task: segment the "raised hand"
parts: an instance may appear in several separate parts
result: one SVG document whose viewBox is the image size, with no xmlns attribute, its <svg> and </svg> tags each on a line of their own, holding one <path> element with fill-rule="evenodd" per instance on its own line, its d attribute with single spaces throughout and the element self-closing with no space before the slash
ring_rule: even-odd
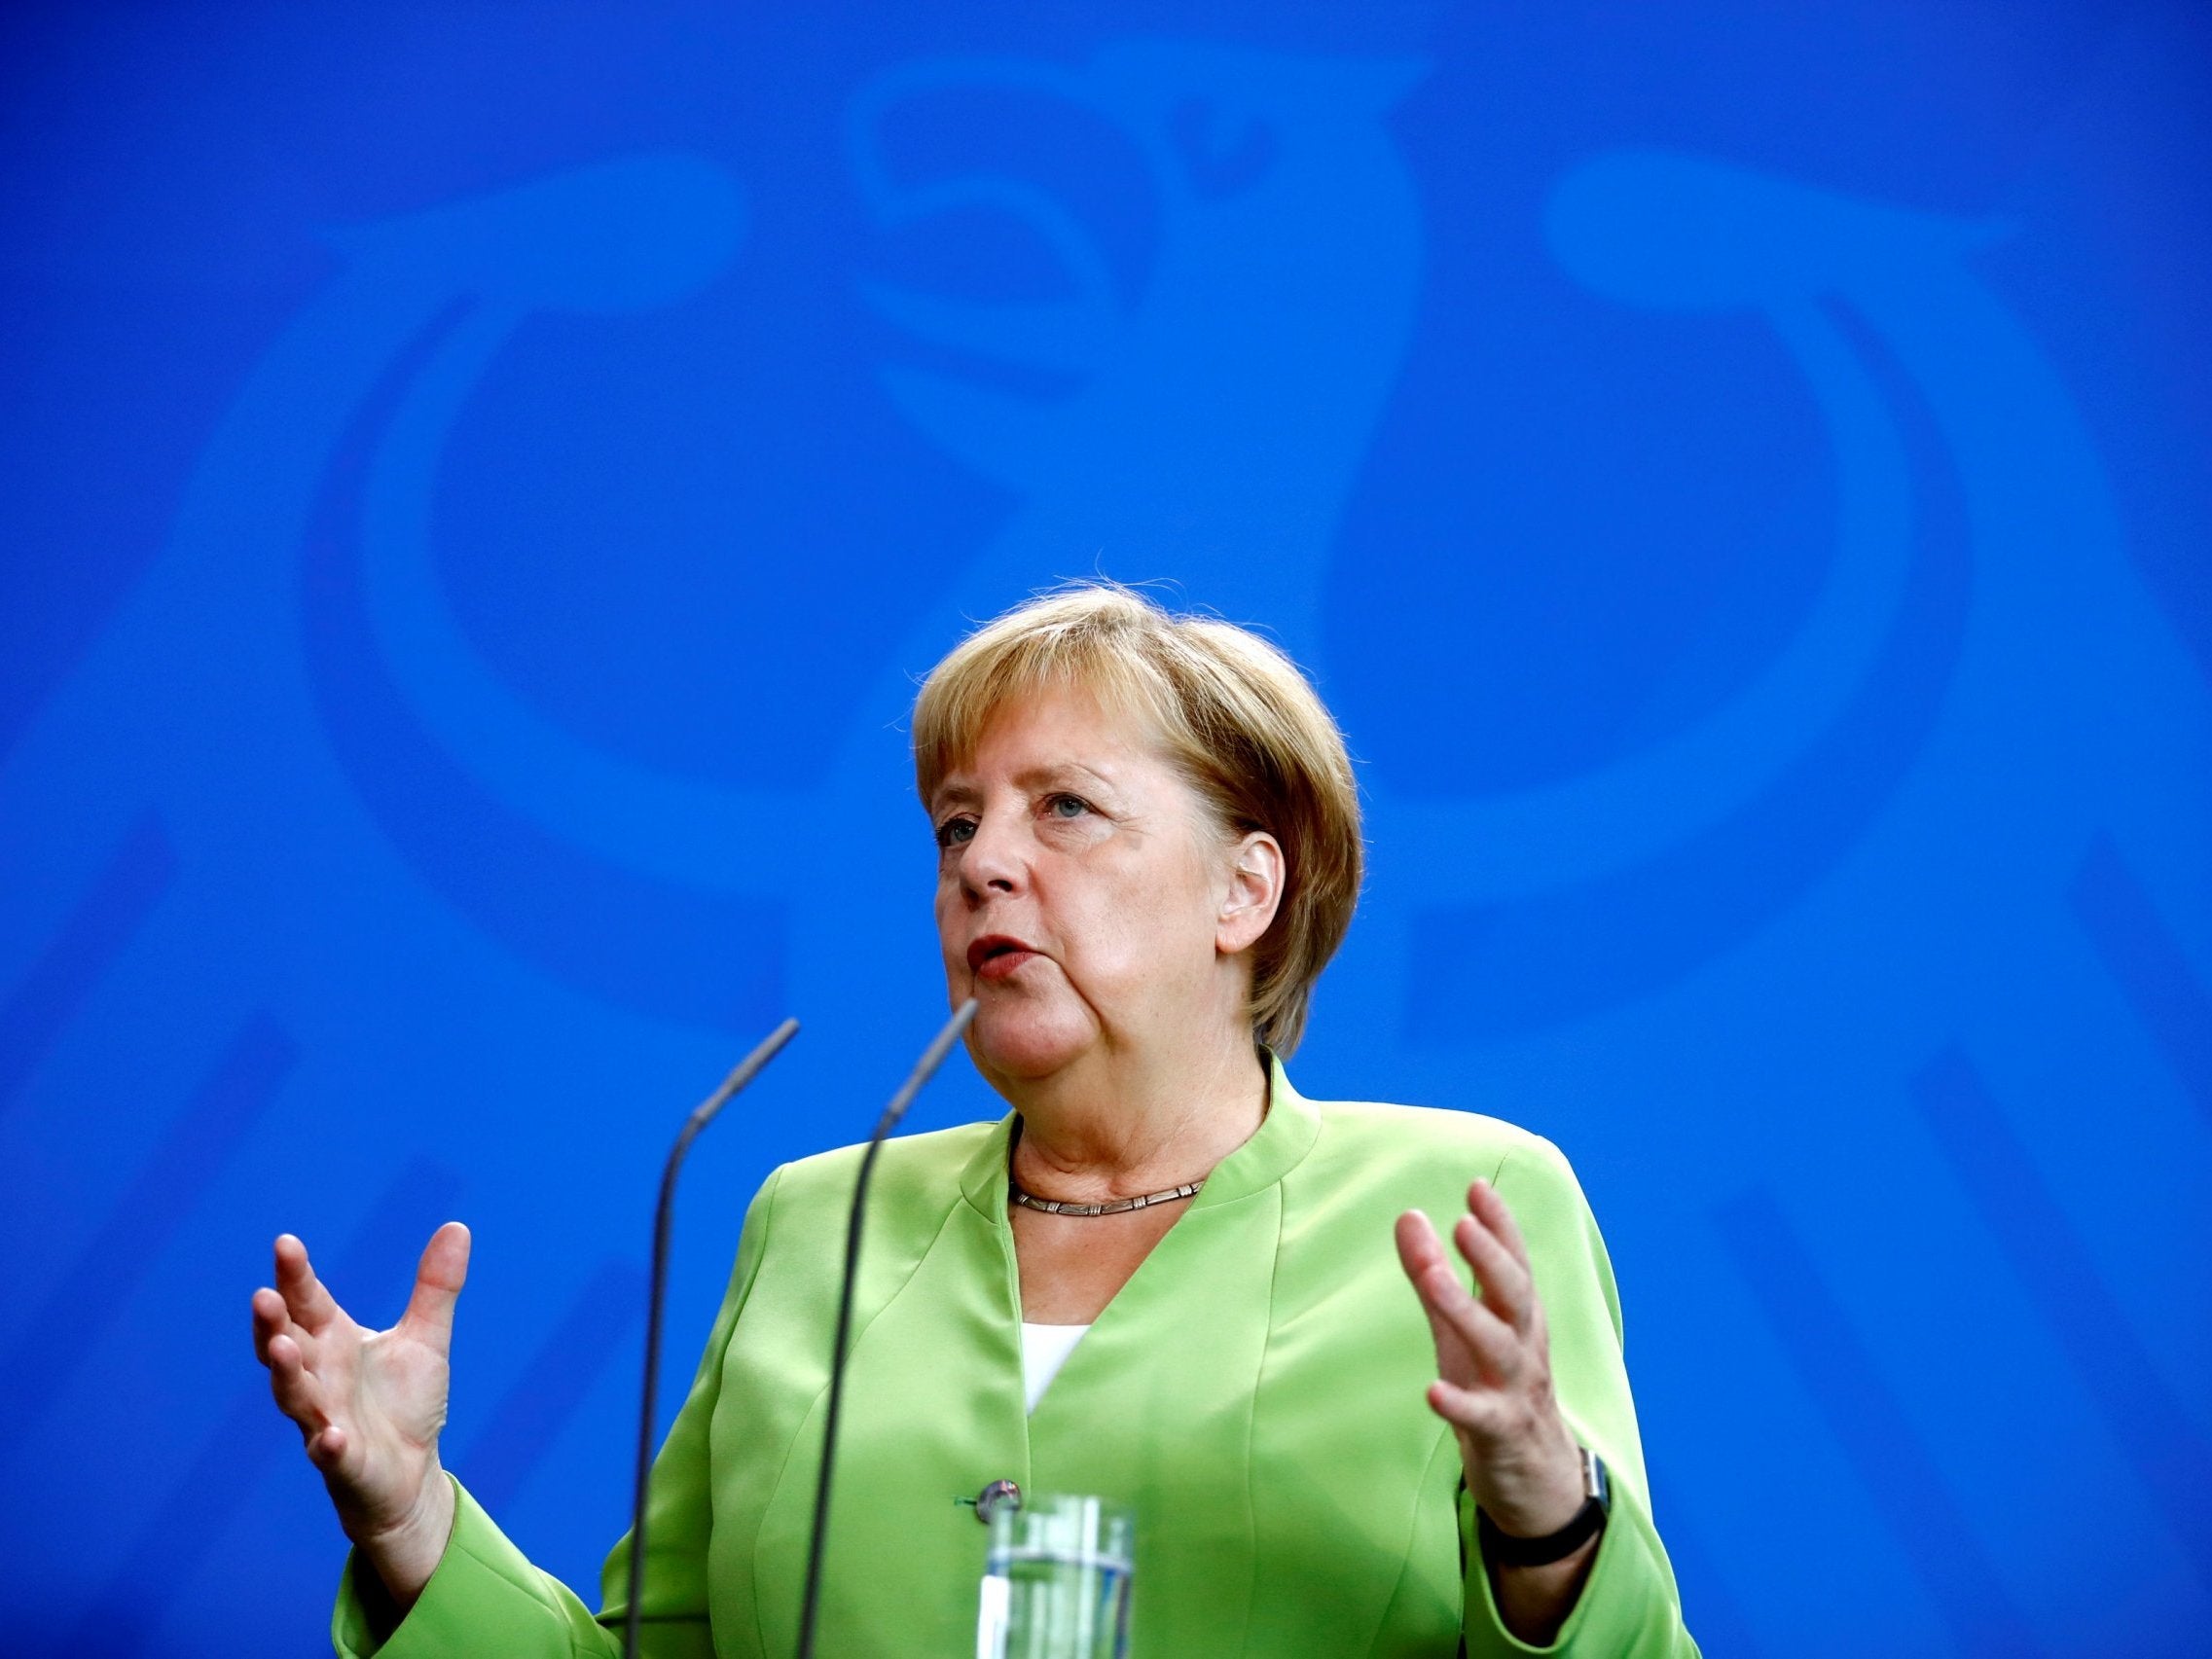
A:
<svg viewBox="0 0 2212 1659">
<path fill-rule="evenodd" d="M 1510 1211 L 1488 1182 L 1477 1179 L 1469 1190 L 1469 1210 L 1453 1227 L 1454 1243 L 1473 1272 L 1479 1297 L 1463 1287 L 1430 1220 L 1418 1210 L 1397 1217 L 1396 1236 L 1400 1261 L 1426 1311 L 1434 1340 L 1438 1376 L 1428 1388 L 1428 1402 L 1458 1433 L 1469 1494 L 1498 1528 L 1512 1536 L 1541 1537 L 1567 1526 L 1584 1502 L 1579 1451 L 1554 1397 L 1546 1325 L 1524 1239 Z M 1544 1640 L 1573 1602 L 1595 1543 L 1554 1565 L 1505 1571 L 1499 1584 L 1501 1612 L 1524 1639 Z"/>
<path fill-rule="evenodd" d="M 466 1273 L 471 1237 L 464 1225 L 450 1221 L 435 1232 L 421 1256 L 413 1293 L 401 1320 L 388 1331 L 369 1331 L 350 1317 L 314 1275 L 304 1243 L 289 1234 L 275 1240 L 275 1288 L 259 1288 L 251 1300 L 256 1353 L 269 1370 L 276 1404 L 302 1429 L 308 1459 L 322 1474 L 344 1530 L 369 1561 L 402 1609 L 413 1603 L 441 1558 L 453 1525 L 453 1495 L 438 1459 L 438 1439 L 447 1412 L 453 1315 Z"/>
</svg>

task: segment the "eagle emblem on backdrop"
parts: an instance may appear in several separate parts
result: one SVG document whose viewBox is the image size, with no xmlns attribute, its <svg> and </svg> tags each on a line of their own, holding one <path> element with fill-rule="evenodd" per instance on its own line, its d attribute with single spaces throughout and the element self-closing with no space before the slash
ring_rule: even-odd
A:
<svg viewBox="0 0 2212 1659">
<path fill-rule="evenodd" d="M 1015 295 L 855 270 L 852 291 L 890 343 L 874 382 L 888 418 L 1004 505 L 975 544 L 908 555 L 934 567 L 879 657 L 829 661 L 843 722 L 809 767 L 681 769 L 601 740 L 526 695 L 452 602 L 438 494 L 489 374 L 603 320 L 678 311 L 775 248 L 742 176 L 698 156 L 626 157 L 332 234 L 334 273 L 255 365 L 202 454 L 163 553 L 0 770 L 0 828 L 17 892 L 0 927 L 0 981 L 33 988 L 16 1113 L 54 1122 L 88 1100 L 132 1100 L 103 1210 L 129 1201 L 128 1173 L 189 1127 L 234 1152 L 303 1134 L 362 1168 L 360 1193 L 314 1221 L 344 1236 L 412 1181 L 492 1210 L 515 1204 L 455 1173 L 502 1167 L 570 1220 L 541 1242 L 569 1297 L 614 1297 L 642 1229 L 595 1195 L 609 1133 L 636 1171 L 740 1038 L 789 1007 L 809 1025 L 777 1081 L 817 1115 L 760 1127 L 775 1156 L 796 1155 L 857 1130 L 877 1080 L 856 1057 L 904 1055 L 941 994 L 924 898 L 929 871 L 898 729 L 915 676 L 976 620 L 1067 574 L 1174 579 L 1179 597 L 1265 627 L 1332 684 L 1360 673 L 1330 617 L 1341 526 L 1427 307 L 1481 303 L 1425 290 L 1425 207 L 1389 120 L 1421 67 L 1141 40 L 1073 63 L 935 58 L 888 71 L 854 92 L 842 134 L 854 202 L 887 237 L 990 221 L 1054 274 Z M 2062 1381 L 2066 1316 L 2037 1301 L 2036 1195 L 1975 1150 L 2040 1143 L 2083 1065 L 2137 1098 L 2183 1098 L 2189 1067 L 2156 1012 L 2172 957 L 2211 947 L 2169 899 L 2180 802 L 2156 762 L 2199 740 L 2205 691 L 2130 566 L 2099 458 L 2058 373 L 1976 263 L 2007 227 L 1928 215 L 1672 151 L 1591 156 L 1554 181 L 1541 227 L 1550 258 L 1588 294 L 1634 316 L 1712 315 L 1768 342 L 1792 373 L 1825 441 L 1832 513 L 1818 575 L 1785 637 L 1694 717 L 1570 776 L 1461 794 L 1369 767 L 1373 888 L 1319 1004 L 1315 1064 L 1362 1069 L 1377 1093 L 1501 1111 L 1630 1163 L 1669 1188 L 1642 1224 L 1695 1274 L 1742 1276 L 1782 1363 L 1817 1371 L 1844 1338 L 1803 1314 L 1802 1264 L 1819 1313 L 1831 1217 L 1794 1215 L 1767 1193 L 1769 1153 L 1818 1119 L 1843 1158 L 1916 1139 L 1916 1201 L 2018 1273 L 2044 1335 L 1960 1328 L 2109 1417 L 2155 1386 L 2160 1360 Z M 974 98 L 1072 111 L 1116 146 L 1144 226 L 1136 257 L 1047 183 L 900 134 Z M 101 1246 L 95 1222 L 61 1220 L 28 1280 L 65 1286 Z M 2001 1591 L 1931 1588 L 1939 1615 L 1967 1630 L 2015 1619 Z M 17 1407 L 47 1412 L 97 1379 L 18 1367 Z M 2179 1497 L 2149 1475 L 2149 1503 L 2199 1564 L 2212 1557 Z M 764 590 L 788 545 L 727 549 L 732 590 Z M 1731 1344 L 1730 1315 L 1659 1295 L 1665 1320 Z M 1899 1526 L 1916 1497 L 1867 1467 L 1870 1507 Z"/>
</svg>

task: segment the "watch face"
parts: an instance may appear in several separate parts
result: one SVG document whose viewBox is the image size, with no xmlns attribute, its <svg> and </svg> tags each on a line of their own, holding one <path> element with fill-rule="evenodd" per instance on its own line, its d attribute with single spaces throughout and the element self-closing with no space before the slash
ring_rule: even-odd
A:
<svg viewBox="0 0 2212 1659">
<path fill-rule="evenodd" d="M 1587 1448 L 1582 1448 L 1586 1495 L 1597 1501 L 1610 1512 L 1610 1474 L 1602 1459 Z"/>
</svg>

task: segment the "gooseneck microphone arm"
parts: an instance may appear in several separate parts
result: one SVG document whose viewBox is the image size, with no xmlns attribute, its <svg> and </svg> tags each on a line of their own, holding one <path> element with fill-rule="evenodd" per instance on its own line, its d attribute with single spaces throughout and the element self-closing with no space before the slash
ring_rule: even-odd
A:
<svg viewBox="0 0 2212 1659">
<path fill-rule="evenodd" d="M 797 1650 L 798 1659 L 812 1659 L 852 1310 L 861 1244 L 865 1201 L 874 1165 L 881 1148 L 923 1087 L 927 1083 L 977 1014 L 978 1002 L 971 997 L 960 1006 L 924 1054 L 912 1073 L 887 1106 L 861 1158 L 850 1212 L 846 1258 L 838 1305 L 824 1429 Z"/>
<path fill-rule="evenodd" d="M 639 1428 L 635 1462 L 624 1648 L 626 1659 L 635 1659 L 640 1629 L 642 1574 L 645 1556 L 647 1493 L 652 1459 L 668 1253 L 671 1230 L 673 1202 L 680 1167 L 692 1143 L 712 1118 L 771 1062 L 799 1030 L 799 1021 L 788 1018 L 733 1068 L 717 1089 L 693 1110 L 672 1145 L 664 1170 L 655 1220 Z"/>
</svg>

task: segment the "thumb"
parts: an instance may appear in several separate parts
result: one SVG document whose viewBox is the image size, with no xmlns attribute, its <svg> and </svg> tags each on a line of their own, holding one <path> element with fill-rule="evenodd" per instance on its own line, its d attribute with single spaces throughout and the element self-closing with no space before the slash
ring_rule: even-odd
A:
<svg viewBox="0 0 2212 1659">
<path fill-rule="evenodd" d="M 450 1352 L 454 1304 L 465 1281 L 471 1243 L 469 1229 L 457 1221 L 449 1221 L 434 1233 L 419 1260 L 415 1287 L 400 1323 L 412 1336 L 444 1353 Z"/>
</svg>

